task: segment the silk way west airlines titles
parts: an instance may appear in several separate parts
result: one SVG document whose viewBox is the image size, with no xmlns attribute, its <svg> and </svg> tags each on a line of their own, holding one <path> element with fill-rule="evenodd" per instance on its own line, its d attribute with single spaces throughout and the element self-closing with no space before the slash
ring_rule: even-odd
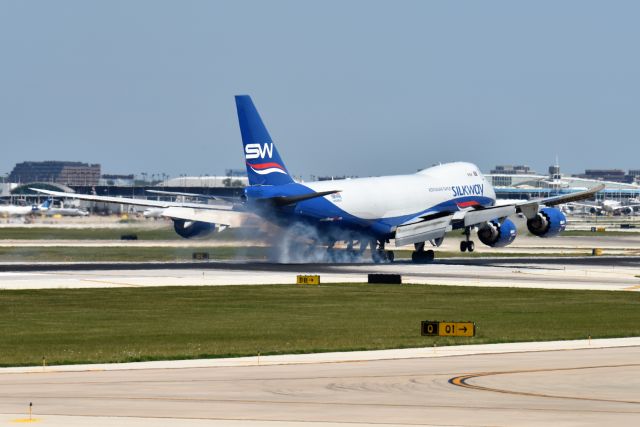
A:
<svg viewBox="0 0 640 427">
<path fill-rule="evenodd" d="M 472 230 L 477 230 L 478 239 L 484 244 L 493 247 L 507 247 L 517 236 L 516 226 L 508 217 L 518 213 L 526 217 L 528 230 L 534 235 L 545 238 L 556 236 L 565 229 L 566 219 L 563 213 L 553 206 L 592 197 L 601 187 L 560 196 L 507 204 L 497 204 L 494 189 L 474 164 L 463 162 L 443 164 L 405 175 L 299 183 L 292 178 L 249 96 L 235 97 L 249 183 L 241 200 L 220 199 L 217 203 L 165 201 L 121 198 L 37 190 L 54 196 L 162 208 L 162 215 L 173 220 L 175 232 L 186 238 L 204 236 L 211 232 L 242 226 L 249 217 L 274 224 L 282 231 L 282 244 L 290 249 L 289 254 L 303 255 L 321 246 L 325 260 L 359 260 L 367 248 L 371 249 L 372 259 L 377 262 L 392 262 L 395 254 L 387 248 L 392 239 L 396 247 L 413 244 L 415 250 L 412 255 L 413 262 L 427 262 L 434 258 L 434 250 L 425 250 L 425 245 L 439 246 L 449 230 L 462 230 L 466 238 L 460 245 L 461 251 L 473 251 L 475 246 L 470 238 Z M 186 193 L 155 191 L 166 196 L 198 196 Z M 338 250 L 334 246 L 338 242 L 346 242 L 345 249 Z M 297 261 L 293 256 L 286 261 Z"/>
</svg>

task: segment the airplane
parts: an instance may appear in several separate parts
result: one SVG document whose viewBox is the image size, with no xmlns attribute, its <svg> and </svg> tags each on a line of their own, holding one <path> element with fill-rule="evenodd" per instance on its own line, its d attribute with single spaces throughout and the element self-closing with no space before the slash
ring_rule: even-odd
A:
<svg viewBox="0 0 640 427">
<path fill-rule="evenodd" d="M 47 201 L 46 201 L 40 205 L 26 205 L 22 206 L 16 205 L 0 205 L 0 217 L 21 216 L 25 216 L 34 214 L 44 207 L 46 208 Z"/>
<path fill-rule="evenodd" d="M 50 198 L 43 203 L 32 211 L 35 213 L 40 213 L 49 216 L 59 215 L 64 216 L 85 216 L 89 215 L 88 211 L 82 209 L 76 208 L 65 208 L 64 206 L 58 207 L 53 206 L 53 200 Z"/>
<path fill-rule="evenodd" d="M 465 162 L 440 164 L 412 174 L 301 183 L 291 177 L 250 96 L 240 95 L 235 98 L 249 184 L 240 200 L 213 204 L 201 202 L 173 202 L 34 190 L 51 196 L 162 208 L 164 216 L 172 219 L 176 233 L 185 238 L 199 237 L 230 227 L 239 227 L 250 218 L 268 222 L 283 231 L 280 235 L 289 249 L 288 254 L 305 254 L 319 246 L 327 246 L 325 260 L 359 260 L 369 246 L 373 262 L 392 262 L 396 256 L 385 246 L 395 239 L 395 247 L 413 245 L 412 261 L 418 263 L 434 260 L 434 250 L 425 250 L 426 242 L 438 248 L 449 230 L 462 230 L 465 237 L 459 250 L 473 252 L 475 247 L 470 234 L 476 228 L 479 241 L 491 247 L 504 247 L 513 242 L 517 233 L 516 225 L 507 217 L 521 213 L 527 220 L 527 228 L 533 234 L 543 238 L 556 236 L 566 228 L 566 217 L 555 205 L 591 198 L 604 185 L 570 194 L 533 200 L 516 201 L 506 204 L 496 203 L 495 190 L 476 165 Z M 337 242 L 346 242 L 345 258 L 334 248 Z"/>
<path fill-rule="evenodd" d="M 569 206 L 576 207 L 585 209 L 588 213 L 598 215 L 633 215 L 636 207 L 640 207 L 640 203 L 633 203 L 632 200 L 628 201 L 632 204 L 624 205 L 619 201 L 607 199 L 594 203 L 578 203 L 572 202 Z"/>
</svg>

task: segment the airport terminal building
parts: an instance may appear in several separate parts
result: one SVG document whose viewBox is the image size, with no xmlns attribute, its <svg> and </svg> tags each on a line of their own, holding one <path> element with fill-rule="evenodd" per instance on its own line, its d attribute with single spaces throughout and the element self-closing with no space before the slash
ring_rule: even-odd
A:
<svg viewBox="0 0 640 427">
<path fill-rule="evenodd" d="M 101 174 L 101 168 L 100 164 L 91 164 L 79 162 L 63 161 L 26 161 L 21 163 L 16 164 L 9 176 L 9 181 L 13 183 L 29 183 L 40 182 L 60 184 L 70 186 L 90 186 L 98 184 Z"/>
<path fill-rule="evenodd" d="M 627 174 L 620 170 L 587 170 L 585 174 L 571 175 L 561 175 L 559 166 L 550 166 L 546 175 L 538 174 L 525 166 L 497 165 L 490 173 L 485 175 L 490 181 L 494 187 L 498 198 L 505 199 L 529 199 L 569 193 L 589 189 L 601 184 L 605 184 L 605 189 L 598 193 L 598 199 L 615 199 L 621 201 L 640 198 L 640 186 L 638 182 L 637 170 L 630 170 Z M 614 178 L 617 180 L 608 180 Z"/>
</svg>

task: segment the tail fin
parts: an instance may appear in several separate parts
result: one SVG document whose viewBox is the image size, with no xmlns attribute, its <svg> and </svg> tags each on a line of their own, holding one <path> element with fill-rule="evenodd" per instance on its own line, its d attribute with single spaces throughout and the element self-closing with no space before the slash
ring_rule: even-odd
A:
<svg viewBox="0 0 640 427">
<path fill-rule="evenodd" d="M 250 97 L 245 95 L 235 97 L 240 129 L 243 143 L 246 167 L 250 185 L 281 185 L 294 182 L 281 159 L 279 154 Z"/>
<path fill-rule="evenodd" d="M 51 198 L 47 198 L 40 206 L 41 209 L 49 209 L 51 206 L 53 199 Z"/>
</svg>

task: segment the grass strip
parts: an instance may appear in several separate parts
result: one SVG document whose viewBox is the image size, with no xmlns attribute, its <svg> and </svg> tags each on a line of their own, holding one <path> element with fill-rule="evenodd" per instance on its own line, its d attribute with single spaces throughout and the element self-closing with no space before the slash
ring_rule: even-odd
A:
<svg viewBox="0 0 640 427">
<path fill-rule="evenodd" d="M 171 224 L 167 224 L 152 228 L 133 225 L 125 228 L 81 228 L 39 227 L 6 227 L 0 228 L 0 239 L 7 240 L 120 240 L 121 236 L 127 234 L 136 234 L 139 240 L 180 240 L 184 239 L 175 233 Z M 623 231 L 609 230 L 602 232 L 591 232 L 587 230 L 568 230 L 562 233 L 562 236 L 584 237 L 591 237 L 596 240 L 603 237 L 624 236 L 632 236 L 636 233 L 640 233 L 640 229 L 636 231 Z M 215 240 L 244 240 L 260 234 L 255 230 L 228 229 L 223 232 L 214 234 L 207 238 Z M 447 232 L 447 238 L 461 239 L 463 234 L 459 231 Z M 531 235 L 522 231 L 521 235 Z"/>
<path fill-rule="evenodd" d="M 0 327 L 3 332 L 0 342 L 0 366 L 41 365 L 43 355 L 49 364 L 74 363 L 122 362 L 165 359 L 202 358 L 270 354 L 339 351 L 526 341 L 620 337 L 640 335 L 640 294 L 627 292 L 584 291 L 408 285 L 381 285 L 340 284 L 302 287 L 294 285 L 204 287 L 175 287 L 8 291 L 0 291 Z M 477 322 L 477 336 L 473 338 L 436 338 L 420 337 L 420 320 L 468 320 Z"/>
<path fill-rule="evenodd" d="M 135 261 L 139 262 L 150 261 L 182 261 L 191 260 L 194 252 L 208 252 L 211 260 L 267 260 L 273 250 L 267 247 L 253 246 L 226 246 L 204 247 L 169 247 L 111 246 L 100 247 L 86 246 L 55 246 L 51 247 L 0 247 L 0 262 L 96 262 Z M 590 255 L 590 250 L 572 253 L 543 253 L 539 252 L 521 253 L 504 251 L 463 253 L 458 251 L 444 251 L 436 250 L 437 259 L 456 258 L 519 257 L 570 257 Z M 395 254 L 398 261 L 411 259 L 411 250 L 397 250 Z M 364 255 L 362 261 L 368 263 L 371 259 L 368 250 Z"/>
<path fill-rule="evenodd" d="M 250 259 L 255 260 L 265 260 L 268 253 L 268 248 L 251 246 L 243 247 L 231 247 L 227 246 L 186 248 L 182 247 L 138 247 L 134 246 L 128 247 L 65 247 L 0 247 L 0 262 L 108 262 L 129 261 L 133 262 L 158 261 L 183 261 L 192 260 L 194 252 L 207 252 L 212 260 Z"/>
</svg>

